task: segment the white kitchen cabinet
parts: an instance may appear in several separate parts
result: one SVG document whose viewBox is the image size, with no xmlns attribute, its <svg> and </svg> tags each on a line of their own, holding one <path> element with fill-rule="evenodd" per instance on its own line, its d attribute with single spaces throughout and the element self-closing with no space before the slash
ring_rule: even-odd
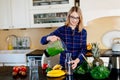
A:
<svg viewBox="0 0 120 80">
<path fill-rule="evenodd" d="M 28 0 L 0 0 L 0 13 L 1 11 L 0 15 L 1 13 L 0 18 L 0 29 L 6 29 L 21 28 L 28 28 L 29 26 L 29 12 L 27 11 L 29 11 L 28 7 L 29 9 Z"/>
<path fill-rule="evenodd" d="M 0 66 L 16 66 L 25 65 L 26 66 L 27 65 L 27 61 L 26 54 L 32 51 L 33 50 L 0 50 Z"/>
<path fill-rule="evenodd" d="M 32 27 L 36 28 L 39 27 L 58 27 L 64 25 L 64 21 L 65 22 L 68 10 L 66 9 L 61 9 L 57 10 L 55 9 L 50 10 L 52 11 L 44 10 L 40 11 L 42 10 L 33 10 L 30 12 L 31 14 L 30 13 L 31 17 L 30 15 L 31 22 L 30 22 Z"/>
<path fill-rule="evenodd" d="M 29 22 L 29 5 L 28 0 L 11 0 L 12 2 L 11 1 L 12 5 L 12 22 L 13 28 L 29 28 L 30 27 Z"/>
<path fill-rule="evenodd" d="M 11 6 L 10 8 L 11 4 L 10 5 L 11 0 L 0 0 L 0 29 L 8 29 L 11 25 Z"/>
<path fill-rule="evenodd" d="M 32 28 L 36 28 L 47 27 L 58 27 L 64 25 L 64 23 L 66 19 L 67 13 L 74 4 L 74 0 L 30 0 L 30 23 Z"/>
<path fill-rule="evenodd" d="M 0 54 L 1 58 L 0 56 L 0 61 L 3 65 L 4 66 L 8 66 L 21 65 L 26 65 L 27 64 L 26 59 L 26 55 L 24 54 Z"/>
</svg>

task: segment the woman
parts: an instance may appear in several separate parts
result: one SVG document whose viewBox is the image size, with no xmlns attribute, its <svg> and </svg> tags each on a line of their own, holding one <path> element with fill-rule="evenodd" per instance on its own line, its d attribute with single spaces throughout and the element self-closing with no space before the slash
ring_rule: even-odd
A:
<svg viewBox="0 0 120 80">
<path fill-rule="evenodd" d="M 75 7 L 72 7 L 68 13 L 67 18 L 65 23 L 66 24 L 62 26 L 57 29 L 48 35 L 42 37 L 41 42 L 43 45 L 48 43 L 50 41 L 54 42 L 55 41 L 59 39 L 60 39 L 64 42 L 67 47 L 67 51 L 62 52 L 60 55 L 60 63 L 64 68 L 65 58 L 65 54 L 68 52 L 72 54 L 72 61 L 69 63 L 72 63 L 72 69 L 75 69 L 77 65 L 83 61 L 84 60 L 81 54 L 85 54 L 86 52 L 86 45 L 87 33 L 85 29 L 83 27 L 83 20 L 82 13 L 79 7 L 73 6 Z"/>
</svg>

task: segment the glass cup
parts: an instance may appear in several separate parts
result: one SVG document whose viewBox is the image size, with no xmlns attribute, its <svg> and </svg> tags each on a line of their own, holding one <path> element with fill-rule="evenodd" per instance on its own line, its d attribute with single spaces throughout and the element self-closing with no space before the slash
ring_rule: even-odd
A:
<svg viewBox="0 0 120 80">
<path fill-rule="evenodd" d="M 32 69 L 33 69 L 33 68 L 35 64 L 35 58 L 30 58 L 29 61 L 29 68 Z"/>
<path fill-rule="evenodd" d="M 38 67 L 38 62 L 39 61 L 35 60 L 35 58 L 30 58 L 29 63 L 29 80 L 39 80 Z"/>
<path fill-rule="evenodd" d="M 33 71 L 31 72 L 38 72 L 38 62 L 39 61 L 35 60 L 35 64 L 33 66 Z"/>
</svg>

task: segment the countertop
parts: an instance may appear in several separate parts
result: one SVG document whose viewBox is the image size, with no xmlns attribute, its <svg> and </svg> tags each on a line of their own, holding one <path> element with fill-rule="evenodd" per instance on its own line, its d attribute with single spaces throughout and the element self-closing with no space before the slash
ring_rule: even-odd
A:
<svg viewBox="0 0 120 80">
<path fill-rule="evenodd" d="M 48 77 L 44 74 L 42 74 L 42 70 L 40 66 L 39 69 L 39 80 L 94 80 L 89 74 L 83 75 L 75 74 L 72 76 L 64 76 L 63 78 L 63 75 L 61 79 L 61 77 L 55 78 L 50 78 Z M 0 80 L 30 80 L 29 77 L 30 77 L 29 74 L 29 70 L 27 67 L 27 76 L 25 77 L 13 77 L 12 74 L 12 66 L 3 66 L 5 67 L 0 67 Z M 108 78 L 104 79 L 105 80 L 120 80 L 120 76 L 114 72 L 112 70 L 111 73 Z"/>
<path fill-rule="evenodd" d="M 120 56 L 120 51 L 113 51 L 110 49 L 100 49 L 101 57 L 112 57 L 110 56 L 115 57 Z M 42 55 L 44 52 L 44 50 L 40 50 L 38 49 L 33 51 L 32 51 L 26 54 L 26 56 L 42 56 Z M 89 50 L 87 53 L 91 53 Z M 93 55 L 88 55 L 91 56 Z M 88 56 L 87 54 L 86 56 Z"/>
<path fill-rule="evenodd" d="M 23 76 L 25 77 L 21 76 L 23 77 L 16 76 L 18 77 L 13 77 L 12 75 L 12 71 L 13 69 L 12 68 L 14 67 L 10 66 L 3 66 L 5 67 L 0 67 L 0 80 L 30 80 L 29 77 L 29 68 L 27 66 L 27 76 Z M 44 75 L 40 75 L 42 74 L 41 69 L 42 68 L 39 68 L 39 72 L 40 76 L 39 74 L 39 80 L 47 80 L 45 76 Z"/>
<path fill-rule="evenodd" d="M 120 51 L 113 51 L 110 49 L 100 49 L 100 55 L 101 53 L 100 57 L 119 57 L 120 55 Z M 92 52 L 90 51 L 89 50 L 86 54 L 87 57 L 91 57 L 92 56 Z"/>
<path fill-rule="evenodd" d="M 30 52 L 25 55 L 28 56 L 42 56 L 42 55 L 44 52 L 44 50 L 41 50 L 37 49 L 35 50 Z"/>
<path fill-rule="evenodd" d="M 20 50 L 0 50 L 0 54 L 26 54 L 34 50 L 27 49 L 23 50 L 24 49 Z"/>
<path fill-rule="evenodd" d="M 101 52 L 101 56 L 112 57 L 110 56 L 115 57 L 119 57 L 120 55 L 120 51 L 113 51 L 110 49 L 102 49 L 100 50 Z"/>
</svg>

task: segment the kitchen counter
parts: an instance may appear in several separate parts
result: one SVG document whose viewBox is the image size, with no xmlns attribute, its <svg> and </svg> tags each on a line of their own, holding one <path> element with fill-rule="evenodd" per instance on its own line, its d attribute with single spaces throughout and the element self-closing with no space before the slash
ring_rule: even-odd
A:
<svg viewBox="0 0 120 80">
<path fill-rule="evenodd" d="M 115 57 L 120 56 L 120 51 L 113 51 L 110 49 L 100 49 L 101 57 L 111 57 L 109 56 Z M 32 51 L 26 54 L 26 56 L 42 56 L 42 55 L 44 52 L 44 50 L 40 50 L 38 49 L 33 51 Z M 85 55 L 88 56 L 93 56 L 91 55 Z M 87 53 L 90 52 L 89 50 Z"/>
<path fill-rule="evenodd" d="M 26 53 L 26 56 L 42 56 L 42 55 L 44 52 L 44 50 L 42 50 L 36 49 L 38 50 L 35 50 L 31 52 L 30 51 L 27 55 Z"/>
<path fill-rule="evenodd" d="M 83 75 L 74 74 L 73 76 L 64 76 L 56 78 L 50 78 L 45 76 L 47 75 L 42 74 L 42 70 L 40 66 L 39 69 L 39 80 L 95 80 L 92 78 L 91 77 L 89 74 Z M 29 77 L 30 77 L 29 74 L 29 70 L 27 67 L 27 76 L 25 77 L 13 77 L 12 74 L 12 67 L 8 66 L 3 66 L 5 67 L 0 67 L 0 80 L 30 80 Z M 119 80 L 120 78 L 120 76 L 115 73 L 112 71 L 111 72 L 111 73 L 109 77 L 103 80 Z"/>
<path fill-rule="evenodd" d="M 29 70 L 27 66 L 27 76 L 22 77 L 18 77 L 17 75 L 17 77 L 13 77 L 12 74 L 12 68 L 14 67 L 10 66 L 3 66 L 5 67 L 0 67 L 0 80 L 30 80 L 29 77 Z M 39 68 L 39 72 L 40 76 L 39 74 L 39 80 L 44 80 L 45 79 L 46 80 L 46 77 L 43 75 L 41 75 L 41 68 Z"/>
<path fill-rule="evenodd" d="M 101 57 L 119 57 L 120 56 L 120 51 L 113 51 L 111 49 L 100 49 Z M 88 55 L 86 55 L 87 57 L 91 57 L 92 55 L 91 51 L 89 51 L 87 52 Z M 90 54 L 90 55 L 89 54 Z"/>
<path fill-rule="evenodd" d="M 108 67 L 110 58 L 111 57 L 115 58 L 120 56 L 120 52 L 115 52 L 114 50 L 114 52 L 110 49 L 100 49 L 101 57 L 102 60 L 103 58 L 104 64 L 107 68 Z M 27 59 L 28 62 L 29 60 L 29 59 L 33 57 L 34 58 L 38 60 L 39 60 L 39 64 L 41 64 L 42 55 L 44 52 L 44 50 L 40 50 L 39 49 L 32 51 L 27 54 L 26 53 Z M 92 55 L 87 55 L 85 56 L 90 58 L 87 59 L 90 59 L 88 60 L 92 62 L 93 58 Z M 92 54 L 89 50 L 87 53 L 88 54 L 88 53 Z M 114 62 L 113 60 L 112 63 Z M 116 63 L 116 60 L 115 61 Z"/>
<path fill-rule="evenodd" d="M 101 56 L 105 56 L 112 57 L 119 57 L 120 55 L 120 51 L 113 51 L 110 49 L 101 49 Z"/>
</svg>

